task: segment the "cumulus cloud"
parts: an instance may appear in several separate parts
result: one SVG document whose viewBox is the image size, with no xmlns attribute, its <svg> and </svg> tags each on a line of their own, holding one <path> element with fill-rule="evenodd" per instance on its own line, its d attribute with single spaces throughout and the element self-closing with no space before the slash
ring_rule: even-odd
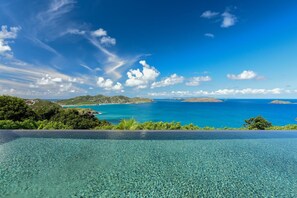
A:
<svg viewBox="0 0 297 198">
<path fill-rule="evenodd" d="M 150 96 L 156 97 L 160 96 L 165 97 L 182 97 L 201 96 L 210 96 L 208 97 L 215 96 L 220 96 L 249 95 L 269 95 L 267 94 L 274 95 L 279 95 L 284 93 L 285 91 L 279 88 L 269 89 L 257 89 L 247 88 L 245 89 L 221 89 L 213 91 L 197 90 L 199 91 L 181 91 L 161 92 L 152 92 L 147 94 Z"/>
<path fill-rule="evenodd" d="M 123 88 L 122 84 L 118 82 L 114 83 L 111 79 L 105 79 L 102 77 L 98 77 L 97 83 L 98 87 L 102 88 L 109 91 L 119 91 L 123 92 Z"/>
<path fill-rule="evenodd" d="M 56 94 L 65 93 L 65 92 L 74 93 L 78 92 L 81 89 L 76 87 L 73 85 L 78 83 L 82 84 L 83 83 L 82 80 L 78 80 L 77 78 L 73 78 L 69 77 L 68 79 L 63 77 L 55 77 L 49 74 L 45 74 L 40 80 L 39 78 L 34 86 L 34 84 L 30 84 L 29 88 L 41 88 L 46 89 L 51 92 L 56 90 Z"/>
<path fill-rule="evenodd" d="M 48 74 L 45 75 L 45 76 L 38 80 L 37 79 L 37 84 L 40 85 L 48 85 L 58 83 L 63 81 L 62 78 L 56 77 L 52 78 L 54 77 L 52 77 Z"/>
<path fill-rule="evenodd" d="M 5 54 L 7 52 L 11 51 L 11 47 L 9 45 L 7 41 L 9 39 L 15 39 L 17 36 L 17 34 L 20 29 L 20 27 L 10 27 L 8 30 L 8 27 L 4 25 L 1 26 L 0 37 L 0 54 Z"/>
<path fill-rule="evenodd" d="M 190 78 L 188 82 L 186 82 L 186 85 L 189 86 L 199 86 L 201 82 L 207 82 L 212 80 L 210 76 L 200 76 L 196 77 Z"/>
<path fill-rule="evenodd" d="M 254 79 L 258 76 L 257 75 L 254 71 L 248 70 L 244 70 L 243 72 L 237 75 L 233 74 L 227 74 L 227 77 L 232 80 L 249 80 Z"/>
<path fill-rule="evenodd" d="M 201 17 L 203 18 L 210 19 L 220 17 L 221 19 L 221 27 L 224 28 L 228 28 L 235 25 L 237 21 L 238 21 L 236 16 L 235 15 L 230 13 L 230 9 L 227 8 L 226 11 L 225 11 L 221 14 L 219 12 L 215 12 L 208 10 L 202 13 Z M 220 16 L 218 15 L 220 14 Z M 205 36 L 207 36 L 206 34 Z M 210 37 L 212 37 L 211 35 Z"/>
<path fill-rule="evenodd" d="M 100 43 L 104 45 L 115 45 L 116 43 L 116 39 L 114 38 L 112 38 L 108 36 L 105 36 L 100 39 Z"/>
<path fill-rule="evenodd" d="M 107 31 L 101 28 L 100 28 L 96 30 L 91 33 L 93 36 L 98 37 L 106 36 L 107 35 Z"/>
<path fill-rule="evenodd" d="M 107 31 L 101 28 L 100 28 L 96 30 L 92 32 L 91 31 L 91 35 L 94 37 L 99 37 L 100 39 L 100 44 L 108 46 L 109 45 L 115 45 L 116 43 L 116 39 L 109 36 L 108 37 Z"/>
<path fill-rule="evenodd" d="M 235 25 L 236 21 L 237 23 L 237 17 L 229 12 L 227 11 L 226 11 L 221 15 L 223 18 L 223 22 L 222 20 L 221 27 L 223 28 L 227 28 L 232 26 Z"/>
<path fill-rule="evenodd" d="M 125 85 L 129 87 L 134 87 L 138 89 L 140 89 L 147 88 L 149 83 L 150 83 L 156 80 L 156 79 L 160 74 L 160 72 L 155 68 L 147 64 L 146 61 L 142 60 L 139 62 L 143 67 L 141 72 L 139 69 L 133 70 L 134 69 L 130 69 L 127 73 L 128 78 L 126 81 Z"/>
<path fill-rule="evenodd" d="M 166 78 L 165 79 L 158 82 L 156 82 L 152 83 L 151 88 L 164 87 L 168 86 L 182 83 L 184 81 L 184 77 L 183 76 L 179 76 L 176 74 L 172 74 L 172 75 Z"/>
<path fill-rule="evenodd" d="M 210 33 L 205 33 L 204 35 L 205 37 L 214 38 L 215 37 L 214 34 Z"/>
<path fill-rule="evenodd" d="M 208 19 L 213 18 L 219 14 L 218 12 L 215 12 L 208 10 L 204 12 L 203 12 L 201 16 L 203 18 L 207 18 Z"/>
<path fill-rule="evenodd" d="M 59 87 L 60 87 L 59 90 L 61 92 L 67 92 L 67 91 L 71 93 L 72 93 L 76 92 L 74 90 L 76 89 L 73 89 L 73 84 L 71 83 L 67 83 L 63 84 L 60 84 Z"/>
</svg>

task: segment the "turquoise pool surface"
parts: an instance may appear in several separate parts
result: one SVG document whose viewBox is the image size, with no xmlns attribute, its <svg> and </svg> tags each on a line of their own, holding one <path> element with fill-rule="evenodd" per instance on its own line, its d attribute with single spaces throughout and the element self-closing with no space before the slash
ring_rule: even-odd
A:
<svg viewBox="0 0 297 198">
<path fill-rule="evenodd" d="M 0 132 L 0 189 L 0 197 L 154 197 L 297 197 L 297 132 L 279 133 L 266 133 L 262 135 L 240 132 L 227 135 L 209 132 L 205 133 L 191 133 L 185 135 L 181 134 L 186 132 L 169 133 L 161 134 L 162 132 L 149 135 L 145 133 L 121 133 L 109 135 L 98 135 L 94 133 L 88 137 L 89 132 L 80 139 L 78 135 L 85 132 L 78 132 L 74 134 L 67 132 L 60 136 L 53 133 L 52 139 L 50 132 L 39 135 L 34 132 L 28 135 L 21 135 L 27 132 Z"/>
</svg>

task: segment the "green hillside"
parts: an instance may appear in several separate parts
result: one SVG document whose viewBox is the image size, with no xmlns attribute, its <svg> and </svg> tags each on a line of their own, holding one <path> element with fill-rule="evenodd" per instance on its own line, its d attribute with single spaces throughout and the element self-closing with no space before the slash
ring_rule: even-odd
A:
<svg viewBox="0 0 297 198">
<path fill-rule="evenodd" d="M 112 104 L 112 103 L 116 104 L 120 104 L 139 103 L 147 103 L 152 102 L 152 100 L 147 98 L 141 98 L 137 97 L 135 98 L 131 98 L 124 96 L 112 96 L 112 97 L 101 95 L 92 96 L 86 95 L 88 96 L 80 96 L 73 98 L 62 100 L 57 101 L 58 104 L 63 105 L 86 105 L 91 104 L 89 105 L 96 104 Z"/>
</svg>

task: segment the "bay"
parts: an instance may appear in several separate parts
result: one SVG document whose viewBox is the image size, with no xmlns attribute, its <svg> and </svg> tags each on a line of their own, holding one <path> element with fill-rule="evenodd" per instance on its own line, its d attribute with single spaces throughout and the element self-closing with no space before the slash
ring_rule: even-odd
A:
<svg viewBox="0 0 297 198">
<path fill-rule="evenodd" d="M 114 104 L 91 106 L 83 106 L 83 108 L 90 108 L 101 113 L 102 114 L 96 116 L 102 120 L 107 120 L 115 124 L 119 123 L 123 119 L 128 119 L 133 118 L 140 122 L 152 121 L 157 122 L 157 121 L 172 122 L 172 121 L 179 122 L 183 124 L 188 124 L 192 123 L 201 127 L 209 126 L 214 127 L 240 127 L 244 124 L 244 120 L 260 115 L 276 125 L 297 124 L 296 117 L 297 119 L 297 104 L 289 104 L 285 105 L 277 104 L 270 104 L 271 99 L 224 99 L 224 102 L 220 103 L 192 103 L 182 102 L 179 100 L 172 100 L 158 99 L 151 103 L 137 104 Z M 297 103 L 297 100 L 288 100 L 293 103 Z"/>
</svg>

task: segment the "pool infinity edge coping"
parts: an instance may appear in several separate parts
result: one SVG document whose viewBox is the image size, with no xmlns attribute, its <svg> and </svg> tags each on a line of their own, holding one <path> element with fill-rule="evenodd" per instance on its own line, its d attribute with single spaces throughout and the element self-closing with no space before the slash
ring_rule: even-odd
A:
<svg viewBox="0 0 297 198">
<path fill-rule="evenodd" d="M 0 130 L 0 144 L 12 141 L 19 138 L 52 138 L 75 139 L 94 139 L 117 140 L 199 140 L 242 139 L 261 139 L 284 138 L 297 138 L 297 130 L 275 130 L 271 131 L 249 130 L 197 130 L 193 131 L 187 130 L 137 130 L 133 131 L 129 130 Z"/>
</svg>

